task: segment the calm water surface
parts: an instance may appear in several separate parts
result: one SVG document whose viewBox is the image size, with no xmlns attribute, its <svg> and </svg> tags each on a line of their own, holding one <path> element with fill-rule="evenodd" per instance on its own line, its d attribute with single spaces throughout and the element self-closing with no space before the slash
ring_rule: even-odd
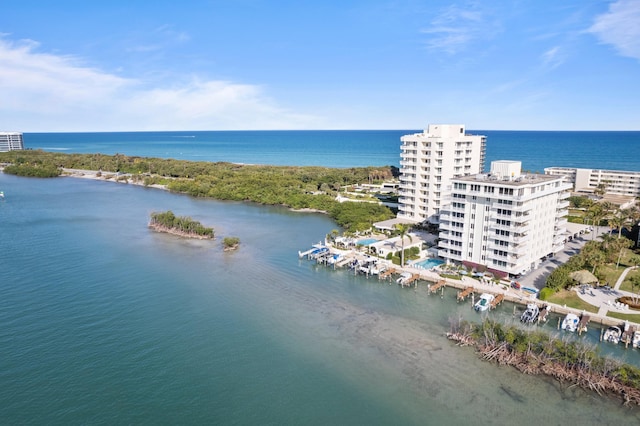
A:
<svg viewBox="0 0 640 426">
<path fill-rule="evenodd" d="M 479 317 L 467 304 L 457 305 L 451 292 L 442 298 L 427 295 L 424 287 L 409 290 L 298 260 L 297 251 L 320 239 L 335 226 L 324 215 L 296 213 L 283 209 L 198 199 L 122 184 L 67 178 L 39 180 L 0 175 L 0 186 L 7 198 L 0 202 L 0 228 L 3 252 L 0 265 L 0 417 L 3 424 L 381 424 L 433 425 L 450 424 L 639 424 L 640 414 L 612 401 L 543 378 L 531 377 L 478 360 L 471 350 L 454 346 L 443 337 L 450 319 Z M 191 241 L 151 232 L 147 227 L 150 212 L 166 210 L 189 216 L 216 229 L 215 241 Z M 239 236 L 242 245 L 236 253 L 222 253 L 221 240 L 226 236 Z M 509 322 L 513 308 L 507 305 L 495 315 Z M 618 356 L 639 358 L 639 351 L 618 351 Z"/>
</svg>

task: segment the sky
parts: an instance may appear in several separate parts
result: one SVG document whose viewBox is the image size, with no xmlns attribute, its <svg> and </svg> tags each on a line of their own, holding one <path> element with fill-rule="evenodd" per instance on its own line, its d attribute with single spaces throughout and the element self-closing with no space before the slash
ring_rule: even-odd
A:
<svg viewBox="0 0 640 426">
<path fill-rule="evenodd" d="M 430 124 L 465 124 L 468 129 L 501 130 L 640 130 L 640 0 L 496 0 L 474 1 L 406 0 L 188 0 L 180 2 L 163 0 L 55 1 L 22 0 L 0 4 L 0 131 L 45 132 L 190 130 L 367 129 L 424 129 Z"/>
</svg>

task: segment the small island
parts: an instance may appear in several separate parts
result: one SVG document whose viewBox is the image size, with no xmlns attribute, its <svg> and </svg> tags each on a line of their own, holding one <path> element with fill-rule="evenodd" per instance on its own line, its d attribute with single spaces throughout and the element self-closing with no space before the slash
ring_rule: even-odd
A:
<svg viewBox="0 0 640 426">
<path fill-rule="evenodd" d="M 223 241 L 224 252 L 236 250 L 239 246 L 240 241 L 238 237 L 225 237 Z"/>
<path fill-rule="evenodd" d="M 189 217 L 176 217 L 172 211 L 168 211 L 164 212 L 152 212 L 149 227 L 156 231 L 168 233 L 184 237 L 200 239 L 214 239 L 214 232 L 213 228 L 204 227 L 200 222 L 194 220 Z"/>
</svg>

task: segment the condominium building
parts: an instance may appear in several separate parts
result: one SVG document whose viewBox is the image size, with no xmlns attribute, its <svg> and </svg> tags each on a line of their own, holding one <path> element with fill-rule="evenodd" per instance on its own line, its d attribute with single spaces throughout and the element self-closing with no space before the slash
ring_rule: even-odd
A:
<svg viewBox="0 0 640 426">
<path fill-rule="evenodd" d="M 568 182 L 572 184 L 576 192 L 592 192 L 602 184 L 605 194 L 635 197 L 640 197 L 640 171 L 621 171 L 590 169 L 558 167 L 550 167 L 544 169 L 545 174 L 557 176 L 561 175 L 566 176 Z"/>
<path fill-rule="evenodd" d="M 469 265 L 485 267 L 503 276 L 516 276 L 536 268 L 543 259 L 561 250 L 565 244 L 570 184 L 564 182 L 564 177 L 538 174 L 521 174 L 521 161 L 493 161 L 490 173 L 452 179 L 452 193 L 447 206 L 441 211 L 438 255 L 450 262 L 464 262 Z"/>
<path fill-rule="evenodd" d="M 466 134 L 465 125 L 429 125 L 425 132 L 402 136 L 401 138 L 400 182 L 399 195 L 399 209 L 398 218 L 417 223 L 426 222 L 437 224 L 443 200 L 449 196 L 450 180 L 459 177 L 478 174 L 484 170 L 486 143 L 486 136 Z"/>
<path fill-rule="evenodd" d="M 10 132 L 0 132 L 0 152 L 5 152 L 15 150 L 24 150 L 23 137 L 22 133 Z"/>
</svg>

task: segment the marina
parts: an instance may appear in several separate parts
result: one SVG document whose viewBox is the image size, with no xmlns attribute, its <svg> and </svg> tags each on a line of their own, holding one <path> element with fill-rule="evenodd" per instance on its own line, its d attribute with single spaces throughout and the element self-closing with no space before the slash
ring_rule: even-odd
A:
<svg viewBox="0 0 640 426">
<path fill-rule="evenodd" d="M 541 324 L 547 322 L 550 314 L 556 315 L 558 320 L 557 330 L 570 332 L 580 336 L 587 332 L 589 323 L 592 322 L 599 325 L 600 342 L 623 343 L 625 348 L 640 348 L 640 332 L 636 325 L 620 324 L 620 320 L 606 316 L 586 313 L 576 309 L 551 303 L 544 303 L 537 299 L 538 290 L 530 287 L 522 286 L 503 280 L 490 279 L 483 273 L 473 273 L 455 278 L 450 278 L 451 271 L 456 270 L 438 259 L 429 258 L 418 262 L 412 262 L 405 266 L 397 265 L 388 260 L 376 257 L 356 249 L 341 250 L 326 242 L 313 245 L 311 249 L 299 253 L 300 257 L 315 261 L 322 265 L 330 265 L 334 268 L 347 268 L 355 274 L 368 276 L 376 276 L 381 280 L 397 283 L 401 288 L 410 287 L 417 289 L 419 285 L 425 285 L 429 296 L 439 292 L 443 298 L 445 287 L 456 290 L 455 299 L 458 304 L 471 298 L 471 309 L 480 312 L 494 310 L 505 301 L 514 304 L 513 312 L 515 317 L 518 305 L 523 307 L 518 316 L 522 324 Z M 415 266 L 419 263 L 432 266 L 428 270 Z M 339 262 L 328 262 L 327 259 L 340 258 Z M 440 270 L 445 271 L 447 276 L 442 277 Z M 481 293 L 477 301 L 475 297 L 476 293 Z M 468 271 L 457 268 L 463 273 Z M 360 249 L 367 247 L 359 245 Z"/>
</svg>

